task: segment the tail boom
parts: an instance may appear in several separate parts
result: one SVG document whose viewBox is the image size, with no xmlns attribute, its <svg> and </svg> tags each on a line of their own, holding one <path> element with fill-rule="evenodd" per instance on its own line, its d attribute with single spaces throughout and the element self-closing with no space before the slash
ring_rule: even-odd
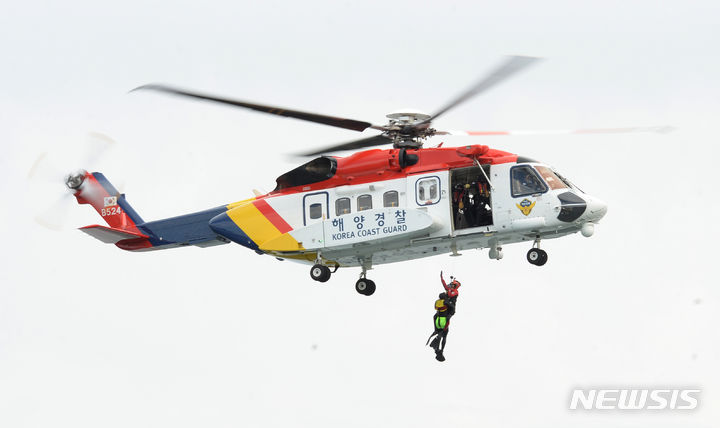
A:
<svg viewBox="0 0 720 428">
<path fill-rule="evenodd" d="M 122 195 L 99 171 L 84 175 L 74 194 L 79 204 L 90 204 L 105 221 L 109 227 L 98 225 L 90 225 L 79 229 L 104 243 L 111 243 L 124 250 L 133 251 L 164 249 L 190 245 L 205 247 L 230 242 L 209 228 L 209 220 L 226 210 L 225 206 L 190 214 L 145 223 Z"/>
</svg>

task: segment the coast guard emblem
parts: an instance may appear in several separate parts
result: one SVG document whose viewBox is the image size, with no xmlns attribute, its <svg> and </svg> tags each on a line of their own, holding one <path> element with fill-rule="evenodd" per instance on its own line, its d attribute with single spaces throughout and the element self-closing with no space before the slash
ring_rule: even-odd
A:
<svg viewBox="0 0 720 428">
<path fill-rule="evenodd" d="M 516 205 L 525 216 L 528 216 L 532 210 L 535 205 L 536 202 L 531 202 L 531 201 L 527 199 L 523 199 L 520 203 Z"/>
</svg>

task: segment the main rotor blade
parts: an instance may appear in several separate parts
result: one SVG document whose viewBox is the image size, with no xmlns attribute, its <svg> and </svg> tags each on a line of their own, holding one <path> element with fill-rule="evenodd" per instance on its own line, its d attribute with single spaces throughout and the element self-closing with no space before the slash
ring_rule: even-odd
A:
<svg viewBox="0 0 720 428">
<path fill-rule="evenodd" d="M 521 135 L 552 135 L 575 134 L 608 134 L 653 132 L 654 133 L 669 133 L 675 129 L 671 126 L 655 126 L 651 127 L 637 127 L 615 128 L 599 128 L 577 129 L 558 129 L 536 130 L 480 131 L 462 131 L 458 130 L 440 131 L 435 132 L 435 135 L 470 136 L 496 136 L 500 135 L 504 136 Z"/>
<path fill-rule="evenodd" d="M 246 108 L 262 112 L 281 116 L 294 118 L 341 128 L 362 131 L 373 125 L 367 122 L 344 118 L 322 115 L 277 107 L 251 103 L 239 100 L 217 97 L 158 84 L 147 84 L 134 89 L 131 92 L 139 90 L 153 90 L 188 97 Z"/>
<path fill-rule="evenodd" d="M 382 134 L 376 136 L 344 143 L 315 150 L 311 152 L 301 153 L 300 156 L 314 156 L 336 151 L 349 150 L 353 150 L 388 144 L 392 144 L 392 139 Z"/>
<path fill-rule="evenodd" d="M 466 91 L 438 111 L 424 122 L 430 122 L 451 109 L 472 97 L 482 92 L 487 90 L 532 64 L 540 60 L 540 58 L 521 56 L 510 56 L 508 60 L 487 76 L 482 79 Z"/>
</svg>

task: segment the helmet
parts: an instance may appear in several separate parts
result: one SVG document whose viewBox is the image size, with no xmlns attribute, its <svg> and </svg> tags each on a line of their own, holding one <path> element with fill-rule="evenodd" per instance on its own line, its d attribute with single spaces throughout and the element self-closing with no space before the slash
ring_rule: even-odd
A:
<svg viewBox="0 0 720 428">
<path fill-rule="evenodd" d="M 459 294 L 458 290 L 456 288 L 452 288 L 448 290 L 447 295 L 450 297 L 457 297 Z"/>
<path fill-rule="evenodd" d="M 454 279 L 450 282 L 449 286 L 456 289 L 457 288 L 461 285 L 461 283 L 455 279 Z"/>
</svg>

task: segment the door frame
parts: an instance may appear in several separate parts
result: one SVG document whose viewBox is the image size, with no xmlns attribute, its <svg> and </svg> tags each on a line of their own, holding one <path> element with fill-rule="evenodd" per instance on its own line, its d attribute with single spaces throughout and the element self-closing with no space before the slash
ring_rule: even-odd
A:
<svg viewBox="0 0 720 428">
<path fill-rule="evenodd" d="M 307 218 L 309 206 L 307 204 L 307 198 L 318 195 L 325 195 L 325 214 L 324 218 L 318 219 L 317 220 L 321 221 L 329 219 L 330 215 L 329 199 L 329 194 L 326 190 L 321 192 L 316 192 L 303 195 L 303 225 L 306 226 L 308 225 L 308 218 Z"/>
</svg>

